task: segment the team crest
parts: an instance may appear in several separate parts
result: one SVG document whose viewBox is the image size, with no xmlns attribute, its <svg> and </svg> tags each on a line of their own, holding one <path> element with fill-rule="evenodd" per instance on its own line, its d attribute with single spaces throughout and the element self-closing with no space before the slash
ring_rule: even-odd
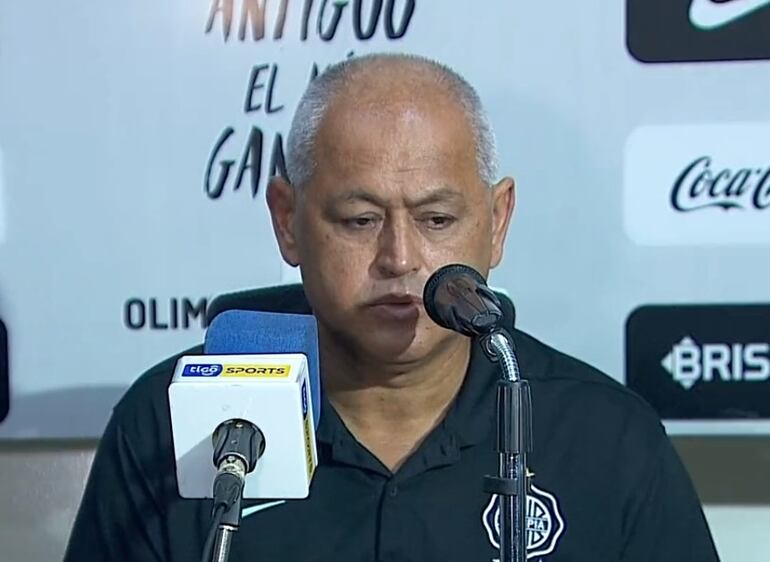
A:
<svg viewBox="0 0 770 562">
<path fill-rule="evenodd" d="M 527 497 L 526 514 L 527 544 L 527 560 L 552 553 L 555 549 L 559 539 L 563 533 L 565 526 L 556 498 L 551 494 L 532 485 Z M 498 495 L 493 495 L 482 516 L 482 520 L 490 541 L 494 548 L 500 548 L 500 511 L 497 499 Z"/>
</svg>

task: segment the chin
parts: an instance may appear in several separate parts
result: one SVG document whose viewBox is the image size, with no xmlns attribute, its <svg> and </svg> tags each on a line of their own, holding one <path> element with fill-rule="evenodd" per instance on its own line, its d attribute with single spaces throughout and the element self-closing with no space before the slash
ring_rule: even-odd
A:
<svg viewBox="0 0 770 562">
<path fill-rule="evenodd" d="M 401 333 L 390 333 L 386 330 L 379 329 L 376 329 L 365 332 L 361 332 L 356 339 L 359 347 L 368 354 L 381 360 L 386 359 L 400 359 L 417 355 L 422 347 L 411 337 L 407 334 Z"/>
<path fill-rule="evenodd" d="M 376 361 L 384 363 L 405 364 L 420 362 L 437 350 L 444 342 L 435 338 L 428 337 L 423 331 L 394 326 L 381 326 L 364 328 L 355 335 L 357 345 L 364 353 Z"/>
<path fill-rule="evenodd" d="M 366 346 L 366 353 L 369 358 L 381 365 L 390 365 L 395 367 L 400 371 L 400 367 L 407 369 L 412 365 L 420 363 L 428 354 L 425 350 L 418 347 L 411 347 L 406 349 L 396 350 L 379 345 L 381 346 L 374 347 Z"/>
</svg>

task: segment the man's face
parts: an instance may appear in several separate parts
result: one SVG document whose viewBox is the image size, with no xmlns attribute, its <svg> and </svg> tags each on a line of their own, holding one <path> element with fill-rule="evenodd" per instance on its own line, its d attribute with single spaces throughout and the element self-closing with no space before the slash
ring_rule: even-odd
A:
<svg viewBox="0 0 770 562">
<path fill-rule="evenodd" d="M 372 103 L 341 99 L 332 104 L 318 132 L 315 156 L 317 166 L 309 184 L 294 190 L 288 237 L 279 233 L 282 252 L 289 262 L 300 265 L 305 290 L 323 330 L 338 338 L 356 355 L 384 362 L 407 364 L 425 359 L 437 351 L 451 334 L 438 326 L 427 316 L 421 301 L 423 286 L 433 271 L 448 263 L 465 263 L 485 274 L 499 262 L 513 198 L 510 179 L 492 191 L 480 181 L 477 170 L 474 140 L 465 115 L 453 101 L 441 95 Z"/>
</svg>

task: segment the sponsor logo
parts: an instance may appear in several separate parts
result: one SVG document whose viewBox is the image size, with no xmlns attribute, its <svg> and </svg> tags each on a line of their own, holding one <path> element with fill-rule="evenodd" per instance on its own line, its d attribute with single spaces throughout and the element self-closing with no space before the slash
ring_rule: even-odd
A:
<svg viewBox="0 0 770 562">
<path fill-rule="evenodd" d="M 718 208 L 725 211 L 734 210 L 749 210 L 766 211 L 770 206 L 770 163 L 756 167 L 743 167 L 735 169 L 728 167 L 712 169 L 712 156 L 700 156 L 686 166 L 672 186 L 670 200 L 672 208 L 679 212 L 689 212 L 712 208 Z"/>
<path fill-rule="evenodd" d="M 204 297 L 193 299 L 186 297 L 174 297 L 167 299 L 152 298 L 147 299 L 133 298 L 126 300 L 123 306 L 123 323 L 129 330 L 174 330 L 199 328 L 204 330 L 207 326 L 207 317 L 208 299 Z"/>
<path fill-rule="evenodd" d="M 559 539 L 565 530 L 565 524 L 556 497 L 532 484 L 527 496 L 526 515 L 527 549 L 527 559 L 543 556 L 550 554 L 556 549 Z M 482 521 L 489 540 L 494 548 L 499 549 L 500 545 L 500 509 L 497 495 L 493 495 L 485 509 L 482 515 Z"/>
<path fill-rule="evenodd" d="M 238 364 L 234 365 L 225 365 L 222 377 L 247 377 L 270 378 L 288 378 L 290 371 L 290 365 L 244 364 Z"/>
<path fill-rule="evenodd" d="M 626 143 L 624 174 L 624 223 L 627 234 L 635 242 L 642 245 L 661 245 L 712 244 L 716 245 L 770 243 L 770 152 L 764 139 L 770 137 L 770 123 L 672 126 L 645 126 L 634 131 Z"/>
<path fill-rule="evenodd" d="M 200 377 L 217 377 L 222 371 L 224 367 L 220 364 L 196 364 L 192 365 L 185 365 L 181 376 Z"/>
<path fill-rule="evenodd" d="M 313 442 L 311 433 L 313 429 L 311 420 L 309 416 L 305 416 L 303 422 L 303 428 L 306 459 L 306 466 L 308 479 L 312 478 L 312 476 L 317 465 L 317 463 L 313 447 Z"/>
<path fill-rule="evenodd" d="M 714 343 L 700 344 L 688 336 L 673 346 L 672 350 L 663 358 L 661 364 L 682 387 L 689 390 L 698 381 L 708 382 L 716 381 L 731 382 L 764 382 L 770 378 L 770 343 Z"/>
<path fill-rule="evenodd" d="M 1 318 L 0 321 L 0 423 L 8 416 L 10 401 L 9 363 L 7 330 Z"/>
<path fill-rule="evenodd" d="M 236 364 L 232 365 L 212 364 L 196 364 L 192 365 L 185 365 L 181 376 L 200 377 L 237 377 L 276 378 L 288 378 L 290 371 L 290 365 Z"/>
<path fill-rule="evenodd" d="M 313 448 L 313 442 L 311 433 L 313 430 L 311 417 L 309 415 L 309 400 L 307 388 L 307 379 L 302 381 L 301 391 L 302 411 L 304 436 L 306 459 L 307 474 L 309 479 L 312 478 L 317 462 Z"/>
<path fill-rule="evenodd" d="M 770 309 L 770 305 L 679 305 L 675 306 L 643 306 L 629 316 L 626 327 L 626 384 L 645 398 L 663 418 L 672 420 L 747 419 L 770 419 Z"/>
<path fill-rule="evenodd" d="M 628 50 L 635 59 L 647 63 L 658 63 L 770 59 L 770 40 L 767 31 L 770 20 L 770 0 L 626 0 L 626 30 Z"/>
<path fill-rule="evenodd" d="M 287 502 L 285 500 L 280 500 L 276 501 L 272 501 L 246 507 L 242 509 L 241 517 L 245 518 L 257 513 L 279 506 Z"/>
<path fill-rule="evenodd" d="M 770 0 L 692 0 L 690 5 L 689 14 L 690 21 L 695 27 L 706 30 L 717 29 L 749 15 L 762 8 L 770 6 Z"/>
</svg>

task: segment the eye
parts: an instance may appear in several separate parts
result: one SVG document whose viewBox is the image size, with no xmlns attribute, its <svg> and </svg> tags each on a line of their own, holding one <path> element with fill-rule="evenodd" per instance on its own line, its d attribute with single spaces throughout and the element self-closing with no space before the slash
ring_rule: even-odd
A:
<svg viewBox="0 0 770 562">
<path fill-rule="evenodd" d="M 427 227 L 435 230 L 439 230 L 444 229 L 452 225 L 456 221 L 455 217 L 449 215 L 439 214 L 431 214 L 425 216 L 421 219 L 423 223 L 425 223 Z"/>
<path fill-rule="evenodd" d="M 354 217 L 342 219 L 342 224 L 347 228 L 355 230 L 362 230 L 375 227 L 379 221 L 379 217 L 371 215 L 363 215 Z"/>
</svg>

